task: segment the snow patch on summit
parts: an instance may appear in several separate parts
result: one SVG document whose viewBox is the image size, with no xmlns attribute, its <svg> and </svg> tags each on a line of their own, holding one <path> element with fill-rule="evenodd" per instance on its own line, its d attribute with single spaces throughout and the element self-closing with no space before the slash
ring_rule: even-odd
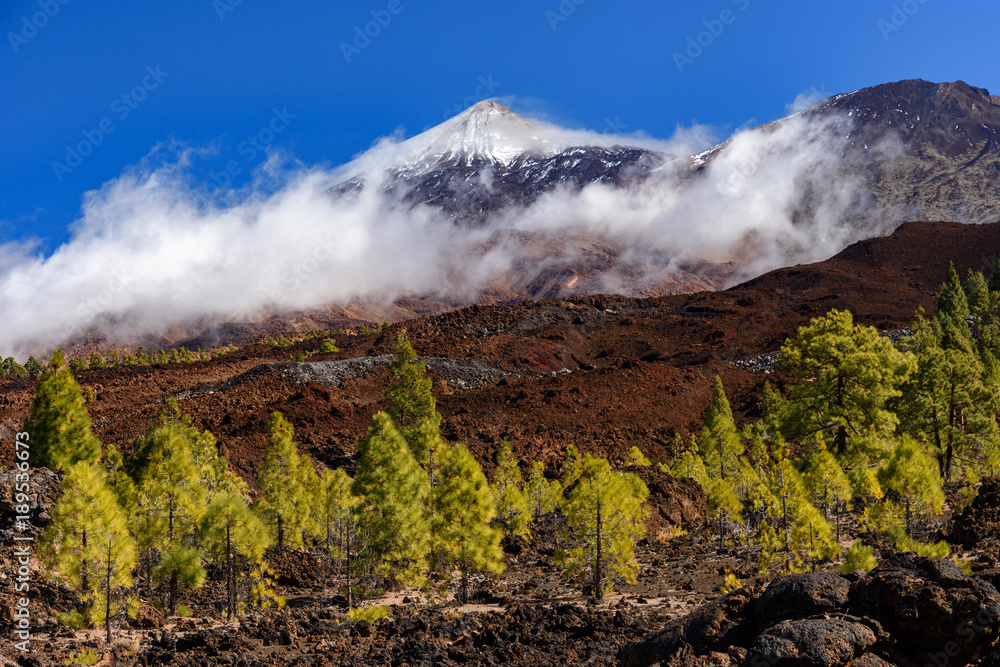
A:
<svg viewBox="0 0 1000 667">
<path fill-rule="evenodd" d="M 411 172 L 431 168 L 443 162 L 457 163 L 461 166 L 488 164 L 508 165 L 521 156 L 527 154 L 546 156 L 554 155 L 568 146 L 549 134 L 545 129 L 528 121 L 501 104 L 486 101 L 478 103 L 460 114 L 402 144 L 403 156 L 400 166 Z"/>
</svg>

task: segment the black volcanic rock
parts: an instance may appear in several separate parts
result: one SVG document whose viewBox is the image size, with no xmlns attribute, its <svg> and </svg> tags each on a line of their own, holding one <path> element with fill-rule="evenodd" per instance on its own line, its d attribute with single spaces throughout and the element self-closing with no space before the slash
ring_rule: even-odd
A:
<svg viewBox="0 0 1000 667">
<path fill-rule="evenodd" d="M 508 164 L 489 164 L 483 160 L 466 161 L 456 157 L 417 175 L 402 175 L 392 178 L 390 192 L 400 191 L 403 200 L 412 204 L 426 204 L 440 207 L 451 217 L 482 221 L 488 213 L 512 206 L 525 206 L 536 200 L 539 196 L 560 186 L 576 189 L 598 182 L 621 186 L 641 180 L 665 161 L 661 155 L 639 148 L 616 146 L 609 147 L 584 146 L 570 148 L 552 156 L 521 155 Z"/>
</svg>

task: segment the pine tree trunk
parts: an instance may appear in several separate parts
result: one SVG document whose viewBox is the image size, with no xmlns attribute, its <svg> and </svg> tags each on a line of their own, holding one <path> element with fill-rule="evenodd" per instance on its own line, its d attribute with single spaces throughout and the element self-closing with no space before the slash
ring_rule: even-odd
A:
<svg viewBox="0 0 1000 667">
<path fill-rule="evenodd" d="M 911 507 L 910 500 L 908 497 L 906 500 L 906 533 L 909 538 L 912 539 L 911 520 Z"/>
<path fill-rule="evenodd" d="M 599 601 L 604 600 L 603 571 L 602 527 L 601 502 L 597 502 L 596 527 L 596 536 L 597 540 L 596 551 L 596 561 L 594 571 L 594 592 L 595 598 Z"/>
<path fill-rule="evenodd" d="M 348 532 L 346 543 L 346 560 L 345 564 L 347 583 L 347 588 L 348 610 L 353 609 L 352 583 L 351 576 L 351 540 L 352 534 Z"/>
<path fill-rule="evenodd" d="M 227 573 L 227 605 L 228 607 L 227 620 L 231 621 L 236 614 L 237 598 L 235 576 L 235 569 L 233 559 L 231 537 L 231 528 L 227 523 L 226 553 Z"/>
<path fill-rule="evenodd" d="M 175 573 L 170 576 L 169 595 L 169 616 L 176 616 L 178 591 L 178 575 Z"/>
<path fill-rule="evenodd" d="M 937 459 L 939 467 L 939 472 L 943 479 L 945 476 L 945 454 L 943 445 L 941 440 L 940 429 L 937 418 L 937 410 L 935 407 L 932 411 L 932 422 L 934 425 L 934 436 L 938 454 Z"/>
<path fill-rule="evenodd" d="M 462 569 L 461 592 L 461 600 L 463 604 L 468 604 L 468 566 L 464 565 Z"/>
<path fill-rule="evenodd" d="M 279 513 L 277 519 L 277 548 L 280 552 L 283 548 L 283 539 L 284 533 L 282 517 Z"/>
<path fill-rule="evenodd" d="M 112 546 L 111 541 L 113 538 L 113 532 L 109 537 L 106 566 L 106 590 L 105 615 L 106 643 L 111 644 L 111 631 L 110 627 L 111 621 L 110 613 L 111 609 L 111 579 L 112 565 L 111 561 L 112 551 Z"/>
<path fill-rule="evenodd" d="M 89 576 L 85 566 L 85 565 L 81 567 L 81 583 L 82 591 L 85 595 L 89 585 Z M 87 547 L 87 531 L 84 527 L 82 531 L 82 550 L 85 554 Z"/>
<path fill-rule="evenodd" d="M 845 426 L 842 425 L 838 427 L 836 438 L 837 453 L 841 456 L 846 454 L 847 432 Z M 837 383 L 836 398 L 835 405 L 839 408 L 844 408 L 844 400 L 843 396 L 845 389 L 845 380 L 843 376 L 838 376 Z"/>
</svg>

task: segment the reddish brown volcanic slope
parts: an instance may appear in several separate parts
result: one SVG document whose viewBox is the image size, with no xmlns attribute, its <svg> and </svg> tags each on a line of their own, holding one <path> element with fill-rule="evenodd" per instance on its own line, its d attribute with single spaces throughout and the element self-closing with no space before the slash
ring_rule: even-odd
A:
<svg viewBox="0 0 1000 667">
<path fill-rule="evenodd" d="M 570 441 L 584 449 L 615 457 L 637 444 L 655 461 L 670 458 L 673 434 L 699 421 L 707 403 L 712 376 L 721 374 L 738 415 L 753 416 L 764 375 L 734 368 L 729 361 L 774 350 L 801 325 L 832 308 L 852 309 L 858 321 L 885 329 L 906 325 L 918 305 L 929 310 L 951 260 L 962 273 L 969 267 L 991 273 L 1000 245 L 1000 223 L 977 226 L 924 222 L 906 224 L 889 237 L 860 242 L 825 262 L 781 269 L 726 291 L 645 299 L 604 296 L 523 303 L 511 306 L 478 306 L 398 324 L 376 335 L 340 337 L 340 353 L 312 357 L 321 360 L 388 354 L 397 333 L 405 328 L 420 355 L 483 360 L 493 367 L 521 375 L 472 390 L 455 389 L 438 377 L 435 385 L 447 439 L 466 441 L 488 466 L 502 438 L 509 438 L 523 458 L 555 459 Z M 227 387 L 219 386 L 264 362 L 287 360 L 289 351 L 318 349 L 316 338 L 289 349 L 253 345 L 215 361 L 152 367 L 81 371 L 77 379 L 97 396 L 90 408 L 98 437 L 126 449 L 148 426 L 165 398 L 176 395 L 198 425 L 217 434 L 222 450 L 247 478 L 252 478 L 266 437 L 267 415 L 281 409 L 296 427 L 298 441 L 311 455 L 330 465 L 348 465 L 373 413 L 384 405 L 381 395 L 389 374 L 382 368 L 332 387 L 262 374 Z M 27 381 L 7 379 L 0 386 L 0 431 L 16 430 L 25 419 L 34 388 Z M 573 372 L 551 376 L 561 368 Z"/>
</svg>

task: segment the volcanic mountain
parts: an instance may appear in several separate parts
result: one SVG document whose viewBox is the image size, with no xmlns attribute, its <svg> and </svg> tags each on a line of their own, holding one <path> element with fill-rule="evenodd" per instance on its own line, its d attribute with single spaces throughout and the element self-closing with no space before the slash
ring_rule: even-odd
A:
<svg viewBox="0 0 1000 667">
<path fill-rule="evenodd" d="M 523 118 L 497 102 L 481 102 L 451 119 L 403 142 L 384 141 L 335 172 L 318 196 L 350 214 L 353 201 L 377 202 L 366 214 L 404 219 L 415 238 L 436 238 L 430 258 L 442 277 L 433 290 L 418 289 L 390 275 L 370 289 L 352 274 L 350 282 L 359 284 L 354 298 L 291 311 L 261 308 L 251 314 L 223 313 L 130 341 L 130 346 L 204 345 L 250 339 L 288 329 L 301 331 L 404 319 L 448 311 L 471 303 L 492 304 L 604 294 L 649 297 L 723 288 L 777 268 L 826 259 L 854 242 L 887 234 L 906 220 L 945 220 L 972 224 L 1000 220 L 1000 98 L 960 81 L 940 84 L 911 80 L 871 87 L 825 99 L 802 112 L 737 134 L 702 153 L 673 155 L 660 149 L 666 144 L 564 129 Z M 78 354 L 109 346 L 94 324 L 91 337 L 66 346 Z M 337 267 L 328 267 L 328 283 L 343 279 Z"/>
<path fill-rule="evenodd" d="M 766 136 L 797 120 L 809 120 L 812 129 L 838 139 L 842 172 L 866 175 L 859 196 L 898 223 L 904 219 L 945 219 L 975 223 L 1000 219 L 1000 97 L 960 81 L 937 84 L 917 79 L 884 84 L 830 97 L 797 114 L 748 131 Z M 659 171 L 664 175 L 684 174 L 683 165 L 702 177 L 735 146 L 731 139 L 692 157 L 671 156 L 630 143 L 628 138 L 577 134 L 533 123 L 495 102 L 485 101 L 400 145 L 400 157 L 380 174 L 361 173 L 331 190 L 338 195 L 363 188 L 368 180 L 378 180 L 384 189 L 411 205 L 422 204 L 439 208 L 455 221 L 483 225 L 489 214 L 534 203 L 543 194 L 561 186 L 578 189 L 596 182 L 622 187 L 670 188 L 677 184 L 671 179 L 650 178 Z M 765 156 L 750 156 L 753 169 Z M 785 160 L 796 160 L 793 147 Z M 361 162 L 356 169 L 363 172 L 369 166 Z"/>
<path fill-rule="evenodd" d="M 579 188 L 591 183 L 608 183 L 619 186 L 641 180 L 664 163 L 664 155 L 643 148 L 617 145 L 572 145 L 573 134 L 537 125 L 495 102 L 483 101 L 439 125 L 404 142 L 400 147 L 400 157 L 380 176 L 385 192 L 399 196 L 407 204 L 424 204 L 440 208 L 452 219 L 483 224 L 488 214 L 513 206 L 525 206 L 535 201 L 539 195 L 560 186 Z M 361 174 L 334 188 L 333 193 L 342 194 L 363 188 L 372 174 Z"/>
</svg>

